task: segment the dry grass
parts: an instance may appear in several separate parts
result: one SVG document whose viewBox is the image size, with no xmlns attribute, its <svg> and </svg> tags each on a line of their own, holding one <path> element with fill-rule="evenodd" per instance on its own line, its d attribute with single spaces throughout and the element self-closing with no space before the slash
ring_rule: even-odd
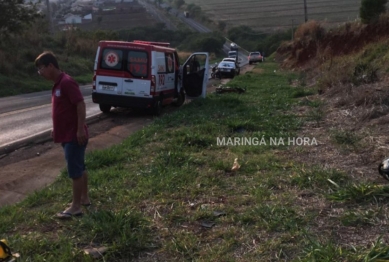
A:
<svg viewBox="0 0 389 262">
<path fill-rule="evenodd" d="M 307 37 L 310 40 L 320 40 L 325 34 L 325 30 L 320 22 L 313 20 L 311 20 L 299 26 L 295 32 L 294 37 L 296 42 L 297 41 L 307 41 Z"/>
<path fill-rule="evenodd" d="M 179 50 L 178 55 L 181 61 L 182 60 L 186 60 L 192 53 L 190 52 L 180 51 Z"/>
<path fill-rule="evenodd" d="M 281 45 L 277 52 L 279 57 L 286 58 L 282 66 L 290 68 L 296 67 L 305 68 L 311 68 L 313 63 L 314 67 L 330 61 L 330 68 L 333 64 L 333 60 L 337 57 L 342 57 L 346 55 L 354 55 L 363 51 L 371 53 L 372 49 L 376 49 L 375 45 L 387 40 L 389 35 L 389 16 L 383 15 L 376 24 L 363 25 L 359 22 L 348 22 L 337 27 L 328 28 L 322 23 L 317 22 L 313 20 L 301 25 L 296 31 L 295 36 L 295 40 L 286 44 Z M 370 72 L 370 76 L 374 77 L 375 72 Z M 374 47 L 369 49 L 368 44 Z M 371 62 L 371 59 L 364 64 Z M 382 46 L 378 49 L 384 49 Z M 370 68 L 374 71 L 376 68 Z"/>
</svg>

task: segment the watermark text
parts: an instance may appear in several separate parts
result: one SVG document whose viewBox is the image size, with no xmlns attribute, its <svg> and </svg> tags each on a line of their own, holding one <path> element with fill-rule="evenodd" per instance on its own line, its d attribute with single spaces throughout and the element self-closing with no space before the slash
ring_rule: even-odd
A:
<svg viewBox="0 0 389 262">
<path fill-rule="evenodd" d="M 268 138 L 262 137 L 263 138 L 253 137 L 217 137 L 217 146 L 267 146 L 265 145 L 276 146 L 317 146 L 318 144 L 317 140 L 313 137 L 314 138 L 306 137 L 289 137 L 285 138 L 281 137 L 272 137 Z"/>
</svg>

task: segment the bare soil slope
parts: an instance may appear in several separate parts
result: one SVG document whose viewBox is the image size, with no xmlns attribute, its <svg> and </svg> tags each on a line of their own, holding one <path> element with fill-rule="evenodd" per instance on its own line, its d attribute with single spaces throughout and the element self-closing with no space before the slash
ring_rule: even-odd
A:
<svg viewBox="0 0 389 262">
<path fill-rule="evenodd" d="M 377 50 L 386 46 L 389 38 L 389 18 L 385 15 L 376 24 L 364 25 L 357 23 L 349 24 L 326 31 L 315 21 L 308 22 L 297 30 L 295 36 L 295 41 L 283 44 L 277 51 L 276 58 L 285 68 L 294 70 L 301 75 L 300 80 L 295 86 L 317 87 L 317 94 L 301 98 L 301 106 L 297 107 L 296 111 L 303 118 L 310 119 L 301 132 L 300 136 L 314 137 L 319 141 L 319 145 L 313 149 L 294 151 L 288 152 L 290 158 L 297 158 L 310 165 L 318 165 L 325 169 L 333 168 L 349 174 L 351 180 L 358 182 L 367 182 L 386 183 L 378 174 L 377 168 L 379 163 L 389 155 L 389 134 L 387 126 L 389 122 L 389 84 L 388 65 L 380 57 L 388 54 L 386 50 Z M 319 104 L 315 109 L 306 105 L 312 102 Z"/>
</svg>

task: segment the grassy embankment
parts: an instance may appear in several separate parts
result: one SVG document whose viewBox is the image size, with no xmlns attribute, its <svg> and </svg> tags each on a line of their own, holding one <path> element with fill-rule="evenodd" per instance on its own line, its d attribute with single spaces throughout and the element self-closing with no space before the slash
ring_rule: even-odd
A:
<svg viewBox="0 0 389 262">
<path fill-rule="evenodd" d="M 64 209 L 64 205 L 70 201 L 70 182 L 63 171 L 54 184 L 32 195 L 17 205 L 5 207 L 0 210 L 0 235 L 8 240 L 14 251 L 20 252 L 23 261 L 93 261 L 82 254 L 82 249 L 91 244 L 109 247 L 105 257 L 106 261 L 118 261 L 151 254 L 163 261 L 373 261 L 373 256 L 384 257 L 389 249 L 377 242 L 372 246 L 350 246 L 335 235 L 332 228 L 323 228 L 322 221 L 331 226 L 338 223 L 352 227 L 373 227 L 378 210 L 371 211 L 371 206 L 388 193 L 386 188 L 352 184 L 344 173 L 284 160 L 282 156 L 288 152 L 287 137 L 294 137 L 305 120 L 293 114 L 293 108 L 299 103 L 296 97 L 310 94 L 308 89 L 290 87 L 289 83 L 299 76 L 279 70 L 276 64 L 266 62 L 251 72 L 235 78 L 228 86 L 247 86 L 247 93 L 215 94 L 188 104 L 171 114 L 166 114 L 155 120 L 153 124 L 134 134 L 120 145 L 87 154 L 87 164 L 90 175 L 90 191 L 94 206 L 83 217 L 68 221 L 59 221 L 52 218 L 53 214 Z M 267 145 L 217 146 L 217 138 L 258 138 L 258 143 L 263 138 Z M 345 210 L 343 217 L 336 217 L 332 212 L 322 212 L 324 207 L 333 206 Z M 283 137 L 285 145 L 270 145 L 270 139 Z M 231 168 L 236 157 L 242 167 L 233 173 Z M 204 228 L 201 224 L 207 221 L 214 222 L 213 228 Z M 304 104 L 315 110 L 319 103 L 312 101 Z M 306 119 L 314 118 L 315 114 L 307 113 Z M 225 215 L 215 216 L 215 211 L 222 211 Z"/>
</svg>

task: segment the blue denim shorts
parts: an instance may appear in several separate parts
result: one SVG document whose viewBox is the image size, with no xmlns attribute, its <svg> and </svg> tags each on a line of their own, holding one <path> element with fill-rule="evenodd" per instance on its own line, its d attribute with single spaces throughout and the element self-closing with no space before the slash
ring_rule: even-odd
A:
<svg viewBox="0 0 389 262">
<path fill-rule="evenodd" d="M 87 143 L 84 145 L 79 145 L 77 141 L 73 141 L 75 142 L 70 142 L 62 143 L 62 146 L 64 150 L 66 162 L 67 164 L 67 169 L 69 178 L 73 178 L 72 179 L 81 177 L 85 170 L 86 170 L 85 165 L 85 152 Z"/>
</svg>

